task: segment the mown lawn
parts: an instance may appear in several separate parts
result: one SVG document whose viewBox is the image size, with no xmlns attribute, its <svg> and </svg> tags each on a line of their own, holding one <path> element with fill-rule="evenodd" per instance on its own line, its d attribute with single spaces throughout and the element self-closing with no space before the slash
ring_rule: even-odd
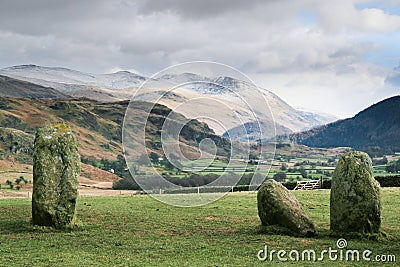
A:
<svg viewBox="0 0 400 267">
<path fill-rule="evenodd" d="M 81 197 L 78 202 L 77 212 L 78 218 L 77 227 L 62 231 L 32 226 L 29 221 L 31 216 L 29 199 L 0 199 L 0 266 L 270 266 L 279 264 L 279 266 L 308 266 L 312 265 L 335 266 L 399 266 L 400 258 L 400 221 L 397 217 L 400 213 L 400 188 L 383 188 L 383 214 L 382 227 L 388 236 L 379 240 L 373 239 L 348 239 L 347 249 L 371 250 L 374 254 L 392 254 L 396 256 L 396 263 L 330 261 L 327 256 L 323 262 L 299 261 L 279 262 L 276 256 L 273 262 L 258 260 L 256 254 L 267 245 L 269 249 L 289 251 L 295 249 L 301 251 L 305 249 L 314 249 L 317 253 L 330 247 L 335 250 L 337 237 L 329 237 L 329 190 L 305 191 L 294 192 L 309 215 L 316 224 L 319 236 L 311 238 L 300 238 L 270 233 L 266 234 L 261 228 L 257 212 L 256 193 L 231 193 L 220 200 L 206 206 L 193 208 L 181 208 L 169 206 L 159 202 L 146 195 L 110 197 Z"/>
</svg>

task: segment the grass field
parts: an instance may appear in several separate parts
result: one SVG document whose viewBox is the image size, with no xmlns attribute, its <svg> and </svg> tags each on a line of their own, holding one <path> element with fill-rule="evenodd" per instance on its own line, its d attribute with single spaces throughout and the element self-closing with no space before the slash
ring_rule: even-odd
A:
<svg viewBox="0 0 400 267">
<path fill-rule="evenodd" d="M 312 265 L 337 266 L 399 266 L 400 256 L 400 221 L 397 217 L 400 213 L 400 188 L 382 188 L 383 207 L 382 227 L 388 236 L 379 241 L 372 239 L 347 239 L 348 243 L 347 249 L 371 250 L 374 254 L 395 255 L 397 262 L 393 263 L 330 261 L 327 256 L 323 262 L 279 262 L 275 257 L 273 262 L 262 262 L 257 259 L 257 252 L 267 245 L 269 249 L 299 250 L 314 249 L 317 253 L 330 247 L 335 250 L 337 237 L 329 237 L 329 190 L 301 191 L 294 192 L 317 227 L 318 236 L 311 238 L 299 238 L 265 232 L 261 227 L 257 212 L 256 193 L 231 193 L 220 200 L 206 206 L 193 208 L 179 208 L 166 205 L 157 201 L 146 195 L 107 197 L 79 197 L 77 211 L 77 227 L 64 231 L 32 226 L 29 221 L 31 216 L 29 199 L 0 199 L 0 266 L 269 266 L 279 264 L 279 266 L 308 266 Z"/>
</svg>

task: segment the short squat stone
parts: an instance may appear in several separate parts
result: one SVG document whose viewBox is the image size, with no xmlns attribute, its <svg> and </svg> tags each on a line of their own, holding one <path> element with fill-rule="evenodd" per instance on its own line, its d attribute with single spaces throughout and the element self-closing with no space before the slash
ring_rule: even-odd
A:
<svg viewBox="0 0 400 267">
<path fill-rule="evenodd" d="M 381 208 L 380 185 L 374 178 L 372 174 L 372 165 L 370 157 L 366 153 L 360 152 L 349 152 L 341 156 L 332 178 L 332 182 L 330 198 L 330 223 L 331 231 L 338 234 L 355 232 L 358 233 L 378 233 L 380 229 L 381 219 Z"/>
<path fill-rule="evenodd" d="M 315 228 L 313 223 L 309 218 L 296 198 L 291 192 L 280 183 L 279 183 L 274 180 L 268 180 L 262 184 L 258 192 L 257 199 L 258 197 L 258 213 L 263 225 L 277 225 L 289 229 L 294 235 L 303 236 L 313 236 L 315 233 Z"/>
<path fill-rule="evenodd" d="M 37 131 L 34 146 L 34 155 L 32 209 L 32 218 L 33 224 L 43 226 L 52 226 L 58 228 L 63 228 L 70 224 L 74 218 L 76 201 L 78 194 L 78 186 L 80 171 L 80 157 L 78 153 L 78 148 L 76 140 L 67 124 L 61 123 L 57 123 L 53 125 L 41 128 Z"/>
</svg>

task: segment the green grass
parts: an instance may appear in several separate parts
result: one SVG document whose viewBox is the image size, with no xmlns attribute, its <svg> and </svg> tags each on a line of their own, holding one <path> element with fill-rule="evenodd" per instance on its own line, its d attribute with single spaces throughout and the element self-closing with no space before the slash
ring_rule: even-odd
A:
<svg viewBox="0 0 400 267">
<path fill-rule="evenodd" d="M 77 213 L 78 220 L 77 227 L 63 231 L 31 226 L 29 222 L 31 216 L 29 199 L 0 199 L 0 266 L 268 266 L 280 263 L 280 266 L 307 266 L 320 264 L 326 266 L 382 266 L 378 263 L 370 262 L 332 262 L 327 259 L 320 263 L 308 262 L 259 262 L 255 254 L 266 245 L 271 249 L 299 250 L 310 249 L 320 251 L 329 247 L 336 248 L 336 237 L 329 237 L 329 190 L 317 190 L 315 191 L 298 191 L 294 192 L 317 227 L 318 236 L 311 238 L 300 238 L 268 233 L 262 230 L 257 213 L 256 193 L 237 193 L 229 194 L 220 200 L 203 207 L 189 208 L 177 208 L 158 202 L 147 195 L 108 197 L 81 197 L 78 202 Z M 358 239 L 348 239 L 348 249 L 372 250 L 374 254 L 396 254 L 397 264 L 400 259 L 400 222 L 397 217 L 400 212 L 400 188 L 383 188 L 383 214 L 382 227 L 389 237 L 380 240 Z M 383 266 L 395 266 L 392 262 Z"/>
</svg>

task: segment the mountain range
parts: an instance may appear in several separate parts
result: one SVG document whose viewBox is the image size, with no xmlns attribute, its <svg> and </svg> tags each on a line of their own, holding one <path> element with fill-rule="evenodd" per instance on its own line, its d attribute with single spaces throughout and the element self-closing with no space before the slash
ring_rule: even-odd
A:
<svg viewBox="0 0 400 267">
<path fill-rule="evenodd" d="M 352 118 L 341 120 L 316 128 L 303 132 L 289 135 L 290 140 L 297 143 L 312 147 L 319 147 L 323 148 L 334 147 L 351 147 L 355 149 L 369 152 L 373 154 L 377 153 L 400 152 L 400 96 L 394 96 L 375 104 L 360 112 Z"/>
<path fill-rule="evenodd" d="M 15 80 L 26 82 L 49 89 L 48 97 L 56 97 L 57 93 L 62 97 L 84 97 L 103 102 L 113 102 L 131 99 L 138 88 L 143 84 L 142 93 L 135 95 L 135 100 L 149 101 L 153 102 L 156 98 L 158 103 L 165 105 L 172 109 L 180 107 L 190 99 L 210 98 L 218 101 L 207 101 L 197 104 L 195 110 L 191 106 L 187 108 L 182 108 L 178 111 L 188 118 L 197 118 L 199 114 L 205 114 L 199 120 L 207 123 L 216 133 L 221 135 L 231 130 L 235 133 L 235 128 L 245 125 L 248 130 L 252 128 L 247 126 L 259 123 L 269 129 L 267 137 L 272 137 L 276 134 L 284 134 L 308 129 L 334 121 L 335 117 L 296 110 L 272 92 L 262 88 L 258 88 L 267 101 L 271 112 L 262 111 L 259 105 L 264 104 L 263 100 L 255 101 L 251 105 L 252 111 L 242 102 L 238 101 L 237 95 L 251 95 L 254 86 L 245 82 L 229 77 L 200 77 L 194 73 L 166 74 L 156 79 L 125 71 L 108 74 L 91 74 L 65 68 L 53 67 L 46 67 L 34 65 L 20 65 L 6 68 L 0 70 L 0 75 L 6 76 Z M 214 118 L 216 113 L 224 125 L 222 129 L 216 121 L 204 119 L 208 117 Z M 229 108 L 232 112 L 231 114 L 220 112 L 221 103 Z M 9 89 L 3 96 L 14 96 Z M 234 114 L 240 114 L 242 120 L 238 120 Z M 254 121 L 254 113 L 258 116 L 258 121 Z M 173 85 L 177 87 L 172 91 L 168 91 Z M 196 83 L 199 79 L 207 83 Z M 33 97 L 32 94 L 26 94 L 25 97 Z M 43 94 L 36 97 L 47 97 Z M 233 133 L 230 137 L 235 139 Z M 19 97 L 24 97 L 20 92 Z M 177 86 L 177 85 L 185 84 L 185 86 Z"/>
<path fill-rule="evenodd" d="M 260 127 L 271 129 L 266 138 L 275 138 L 274 126 L 281 140 L 287 137 L 293 142 L 313 147 L 332 147 L 347 146 L 362 150 L 373 150 L 374 148 L 400 150 L 400 141 L 399 111 L 400 103 L 399 96 L 393 97 L 376 104 L 358 114 L 352 118 L 336 121 L 334 117 L 327 115 L 295 109 L 286 103 L 276 95 L 266 89 L 258 88 L 270 106 L 271 113 L 260 113 L 256 102 L 252 103 L 253 112 L 257 114 L 259 121 L 251 120 L 253 114 L 241 103 L 235 98 L 235 94 L 250 94 L 254 88 L 248 83 L 229 77 L 201 77 L 195 73 L 165 74 L 157 78 L 150 78 L 126 71 L 122 71 L 110 74 L 89 74 L 65 68 L 44 67 L 33 65 L 22 65 L 0 69 L 0 96 L 19 98 L 55 98 L 61 100 L 54 105 L 69 106 L 68 112 L 75 114 L 74 107 L 77 99 L 68 102 L 67 98 L 80 97 L 86 97 L 86 102 L 92 99 L 95 106 L 108 105 L 121 108 L 113 110 L 121 124 L 128 101 L 135 95 L 134 101 L 150 101 L 156 99 L 168 109 L 177 109 L 179 113 L 189 118 L 194 118 L 199 113 L 208 115 L 218 114 L 218 118 L 224 122 L 225 129 L 218 129 L 218 125 L 214 125 L 212 121 L 205 121 L 211 127 L 206 130 L 213 134 L 219 134 L 234 140 L 242 141 L 251 140 L 256 141 Z M 3 126 L 19 129 L 13 126 L 34 121 L 42 116 L 47 117 L 44 113 L 33 115 L 27 120 L 18 121 L 21 110 L 14 112 L 5 110 L 3 106 L 3 118 L 0 122 Z M 219 100 L 197 103 L 196 108 L 192 105 L 185 109 L 180 108 L 187 100 L 200 98 Z M 221 104 L 229 107 L 233 112 L 241 115 L 244 120 L 238 122 L 233 115 L 221 112 Z M 32 107 L 43 104 L 48 100 L 32 101 Z M 135 93 L 141 85 L 144 85 L 139 95 Z M 246 131 L 248 136 L 243 136 L 243 127 Z M 174 86 L 176 90 L 168 90 Z M 46 110 L 50 107 L 40 107 Z M 199 79 L 204 82 L 198 84 Z M 16 101 L 9 98 L 9 102 Z M 197 118 L 200 122 L 203 118 Z M 71 119 L 75 116 L 70 114 Z M 119 146 L 117 150 L 122 151 Z"/>
<path fill-rule="evenodd" d="M 261 88 L 263 97 L 267 99 L 273 114 L 257 114 L 261 121 L 250 121 L 252 114 L 233 97 L 236 93 L 249 94 L 253 88 L 245 82 L 228 77 L 199 77 L 192 73 L 172 74 L 164 75 L 156 80 L 128 72 L 119 72 L 111 74 L 93 75 L 62 68 L 50 68 L 31 65 L 23 65 L 0 70 L 0 166 L 7 166 L 16 162 L 31 165 L 34 134 L 38 127 L 61 120 L 68 122 L 79 142 L 79 153 L 85 161 L 115 160 L 122 154 L 121 133 L 125 112 L 128 106 L 134 110 L 135 119 L 143 121 L 147 119 L 146 141 L 148 151 L 163 156 L 160 140 L 163 123 L 169 115 L 178 123 L 190 121 L 182 130 L 179 137 L 181 150 L 186 157 L 194 159 L 200 156 L 199 145 L 200 141 L 206 138 L 212 139 L 217 146 L 217 155 L 221 157 L 229 156 L 231 140 L 244 141 L 256 141 L 261 127 L 272 129 L 276 126 L 276 133 L 282 134 L 275 138 L 275 132 L 271 131 L 267 137 L 280 141 L 287 141 L 311 147 L 329 148 L 334 147 L 349 147 L 377 154 L 400 151 L 400 95 L 382 101 L 362 111 L 352 118 L 325 124 L 334 118 L 305 111 L 294 109 L 270 91 Z M 217 102 L 204 102 L 194 108 L 179 109 L 185 102 L 194 98 L 214 99 L 250 120 L 237 122 L 228 114 L 224 114 Z M 233 126 L 223 131 L 217 131 L 210 122 L 193 119 L 198 112 L 212 115 L 219 112 L 219 117 L 228 125 Z M 106 180 L 116 179 L 98 168 L 83 164 L 84 175 L 102 177 Z M 143 141 L 134 131 L 130 137 L 134 145 Z M 145 81 L 147 86 L 130 102 L 132 95 Z M 157 104 L 145 102 L 163 96 Z M 171 91 L 166 90 L 176 85 L 179 89 Z M 256 101 L 253 106 L 255 112 L 259 111 Z M 242 136 L 243 127 L 246 131 L 248 136 Z M 151 110 L 148 118 L 145 110 Z M 313 129 L 300 132 L 308 127 Z M 196 83 L 200 79 L 207 82 Z M 319 124 L 325 125 L 318 127 L 313 127 Z"/>
</svg>

